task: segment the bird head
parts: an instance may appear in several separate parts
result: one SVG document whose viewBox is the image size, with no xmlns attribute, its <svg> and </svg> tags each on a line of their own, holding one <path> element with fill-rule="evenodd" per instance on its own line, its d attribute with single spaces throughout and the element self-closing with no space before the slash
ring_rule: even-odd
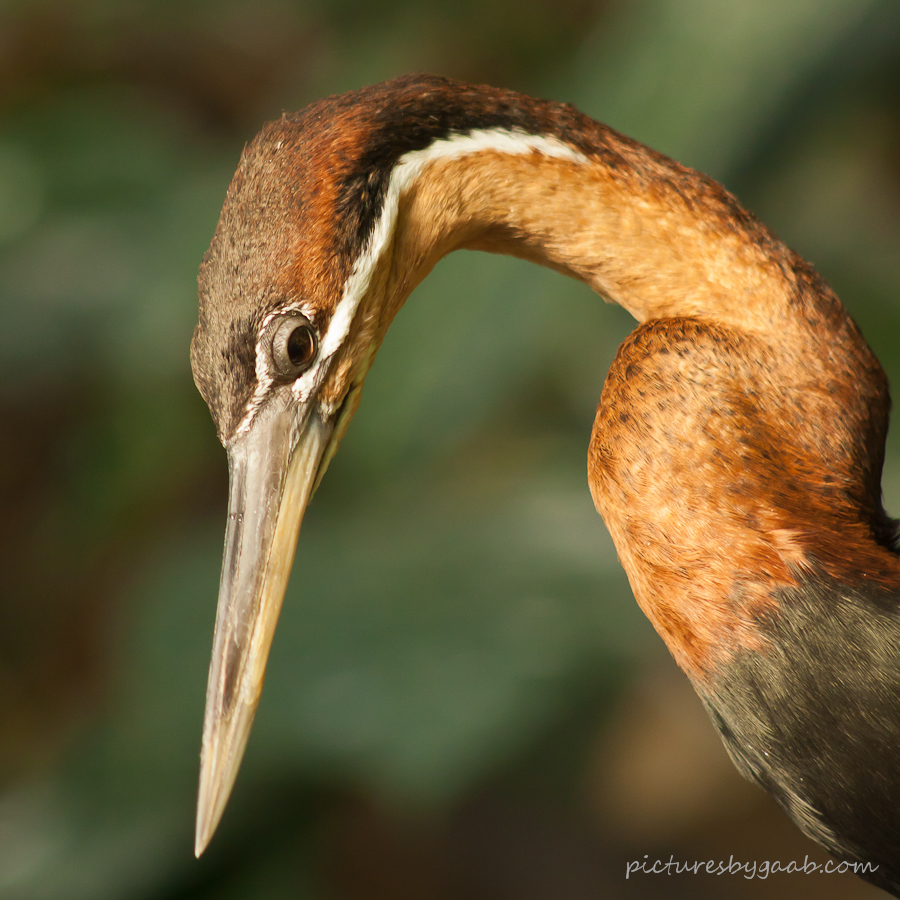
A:
<svg viewBox="0 0 900 900">
<path fill-rule="evenodd" d="M 200 318 L 192 341 L 191 360 L 196 383 L 208 405 L 228 456 L 230 479 L 228 518 L 204 727 L 196 847 L 198 856 L 210 838 L 225 806 L 245 748 L 262 687 L 265 665 L 291 567 L 303 514 L 358 404 L 363 381 L 390 320 L 384 300 L 389 253 L 362 258 L 360 240 L 373 223 L 359 221 L 366 210 L 358 195 L 371 187 L 353 176 L 354 115 L 330 116 L 322 122 L 313 106 L 303 114 L 268 125 L 246 149 L 227 196 L 215 235 L 203 262 L 199 278 Z"/>
<path fill-rule="evenodd" d="M 358 405 L 363 382 L 394 314 L 438 259 L 456 246 L 512 253 L 567 271 L 564 254 L 541 258 L 535 242 L 511 240 L 528 232 L 529 213 L 506 222 L 514 197 L 533 187 L 540 162 L 587 171 L 585 153 L 562 136 L 596 126 L 567 106 L 542 104 L 511 92 L 477 88 L 430 76 L 413 76 L 321 101 L 265 127 L 245 149 L 199 277 L 200 317 L 191 348 L 194 378 L 211 411 L 230 463 L 229 512 L 204 726 L 196 850 L 199 855 L 215 829 L 236 775 L 261 691 L 265 665 L 289 574 L 303 513 Z M 560 204 L 553 178 L 545 179 L 546 192 L 531 204 Z M 519 159 L 517 173 L 497 168 L 498 159 Z M 589 281 L 589 271 L 571 273 Z"/>
</svg>

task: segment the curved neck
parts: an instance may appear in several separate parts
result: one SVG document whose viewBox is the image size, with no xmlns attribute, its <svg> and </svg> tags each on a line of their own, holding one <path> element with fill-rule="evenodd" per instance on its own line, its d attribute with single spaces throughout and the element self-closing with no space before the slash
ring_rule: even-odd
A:
<svg viewBox="0 0 900 900">
<path fill-rule="evenodd" d="M 777 522 L 758 540 L 751 524 L 757 513 L 734 517 L 735 503 L 727 502 L 710 514 L 710 532 L 733 526 L 744 542 L 761 541 L 788 582 L 790 570 L 818 552 L 827 571 L 836 578 L 857 576 L 853 562 L 833 550 L 852 531 L 855 557 L 878 574 L 877 582 L 895 584 L 900 563 L 885 549 L 887 522 L 880 504 L 880 479 L 887 422 L 887 388 L 882 369 L 834 294 L 814 272 L 714 182 L 606 129 L 602 134 L 617 147 L 618 155 L 583 153 L 557 139 L 491 132 L 444 140 L 401 158 L 391 176 L 380 241 L 370 244 L 370 259 L 377 258 L 385 328 L 407 297 L 441 257 L 458 248 L 476 249 L 522 257 L 584 281 L 600 294 L 624 307 L 641 323 L 689 318 L 714 328 L 719 342 L 697 366 L 706 373 L 716 371 L 716 386 L 693 387 L 690 395 L 674 400 L 666 394 L 666 378 L 646 388 L 687 411 L 691 445 L 710 438 L 701 424 L 729 391 L 743 403 L 744 430 L 733 447 L 722 436 L 723 484 L 741 474 L 741 450 L 767 436 L 762 461 L 775 452 L 808 475 L 797 491 L 820 484 L 821 508 L 803 498 L 787 500 L 775 468 L 760 463 L 756 496 L 760 510 L 778 509 Z M 596 500 L 615 536 L 617 519 L 630 506 Z M 686 504 L 685 522 L 696 512 L 695 495 L 680 482 L 673 487 Z M 615 543 L 627 560 L 629 540 L 623 533 Z M 633 460 L 649 451 L 635 444 Z M 674 448 L 652 451 L 663 458 Z M 684 569 L 673 557 L 665 564 Z M 591 486 L 606 479 L 597 472 Z"/>
<path fill-rule="evenodd" d="M 715 182 L 610 132 L 606 135 L 628 153 L 627 165 L 615 166 L 604 156 L 587 156 L 556 139 L 493 131 L 437 142 L 424 151 L 407 154 L 396 166 L 385 203 L 398 203 L 386 294 L 393 314 L 441 257 L 458 248 L 477 249 L 525 258 L 584 281 L 598 293 L 626 308 L 639 321 L 672 316 L 695 316 L 753 331 L 769 331 L 785 323 L 795 286 L 790 276 L 797 259 Z"/>
<path fill-rule="evenodd" d="M 811 407 L 811 396 L 818 405 L 793 439 L 804 453 L 846 466 L 846 449 L 865 437 L 870 446 L 854 460 L 851 493 L 868 518 L 879 518 L 881 462 L 886 431 L 886 380 L 878 362 L 835 295 L 809 265 L 793 253 L 716 182 L 596 123 L 591 152 L 552 136 L 539 137 L 512 130 L 487 130 L 435 140 L 427 148 L 402 155 L 392 171 L 380 218 L 349 282 L 344 302 L 371 289 L 381 293 L 380 328 L 385 330 L 399 308 L 439 259 L 456 248 L 477 249 L 521 257 L 582 280 L 600 294 L 624 307 L 640 322 L 689 316 L 757 342 L 767 356 L 766 367 L 754 376 L 765 380 L 773 408 Z M 819 428 L 822 414 L 831 422 L 828 429 Z M 354 279 L 366 281 L 350 291 Z"/>
</svg>

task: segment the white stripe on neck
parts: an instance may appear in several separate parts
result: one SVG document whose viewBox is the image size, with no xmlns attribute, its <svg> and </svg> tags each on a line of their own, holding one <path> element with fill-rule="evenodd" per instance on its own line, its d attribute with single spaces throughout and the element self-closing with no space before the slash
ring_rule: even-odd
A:
<svg viewBox="0 0 900 900">
<path fill-rule="evenodd" d="M 455 134 L 435 141 L 424 149 L 410 152 L 400 157 L 392 170 L 379 217 L 365 246 L 355 262 L 345 284 L 343 293 L 320 343 L 318 362 L 292 385 L 292 391 L 299 402 L 303 402 L 316 393 L 326 377 L 329 361 L 346 339 L 361 301 L 368 290 L 379 260 L 393 238 L 401 196 L 412 186 L 425 168 L 434 161 L 452 159 L 488 151 L 511 155 L 526 155 L 535 152 L 547 157 L 567 160 L 583 164 L 589 162 L 586 156 L 558 138 L 528 134 L 517 129 L 496 128 Z M 235 439 L 247 432 L 257 411 L 274 383 L 270 373 L 269 348 L 258 341 L 256 348 L 256 365 L 257 385 L 243 418 L 235 433 Z M 322 410 L 326 416 L 334 410 Z"/>
<path fill-rule="evenodd" d="M 582 163 L 588 162 L 587 157 L 558 138 L 532 135 L 515 129 L 472 130 L 467 134 L 454 134 L 436 141 L 424 149 L 407 153 L 398 160 L 391 173 L 380 216 L 364 249 L 358 257 L 346 282 L 342 297 L 330 321 L 326 334 L 321 343 L 322 358 L 330 356 L 339 348 L 348 333 L 361 299 L 367 291 L 378 262 L 394 234 L 400 198 L 414 183 L 426 166 L 436 160 L 452 159 L 486 151 L 492 151 L 512 155 L 524 155 L 534 152 L 547 156 Z"/>
</svg>

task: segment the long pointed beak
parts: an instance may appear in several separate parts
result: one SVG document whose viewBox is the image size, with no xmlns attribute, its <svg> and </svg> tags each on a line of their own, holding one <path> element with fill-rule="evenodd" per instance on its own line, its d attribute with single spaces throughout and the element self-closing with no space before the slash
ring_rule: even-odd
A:
<svg viewBox="0 0 900 900">
<path fill-rule="evenodd" d="M 229 446 L 230 492 L 228 518 L 212 658 L 209 674 L 203 732 L 195 846 L 198 858 L 212 837 L 227 803 L 247 742 L 263 684 L 265 667 L 293 560 L 303 514 L 321 473 L 323 459 L 332 443 L 332 424 L 323 423 L 314 409 L 298 430 L 295 410 L 263 408 L 249 431 Z"/>
</svg>

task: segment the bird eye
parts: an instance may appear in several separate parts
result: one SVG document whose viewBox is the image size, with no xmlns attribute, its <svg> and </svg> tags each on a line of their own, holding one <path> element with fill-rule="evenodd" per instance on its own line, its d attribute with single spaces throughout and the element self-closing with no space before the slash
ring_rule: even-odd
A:
<svg viewBox="0 0 900 900">
<path fill-rule="evenodd" d="M 291 316 L 281 320 L 276 327 L 272 339 L 272 357 L 277 375 L 287 379 L 295 378 L 309 367 L 314 360 L 317 352 L 317 341 L 315 332 L 309 322 L 301 316 Z"/>
</svg>

